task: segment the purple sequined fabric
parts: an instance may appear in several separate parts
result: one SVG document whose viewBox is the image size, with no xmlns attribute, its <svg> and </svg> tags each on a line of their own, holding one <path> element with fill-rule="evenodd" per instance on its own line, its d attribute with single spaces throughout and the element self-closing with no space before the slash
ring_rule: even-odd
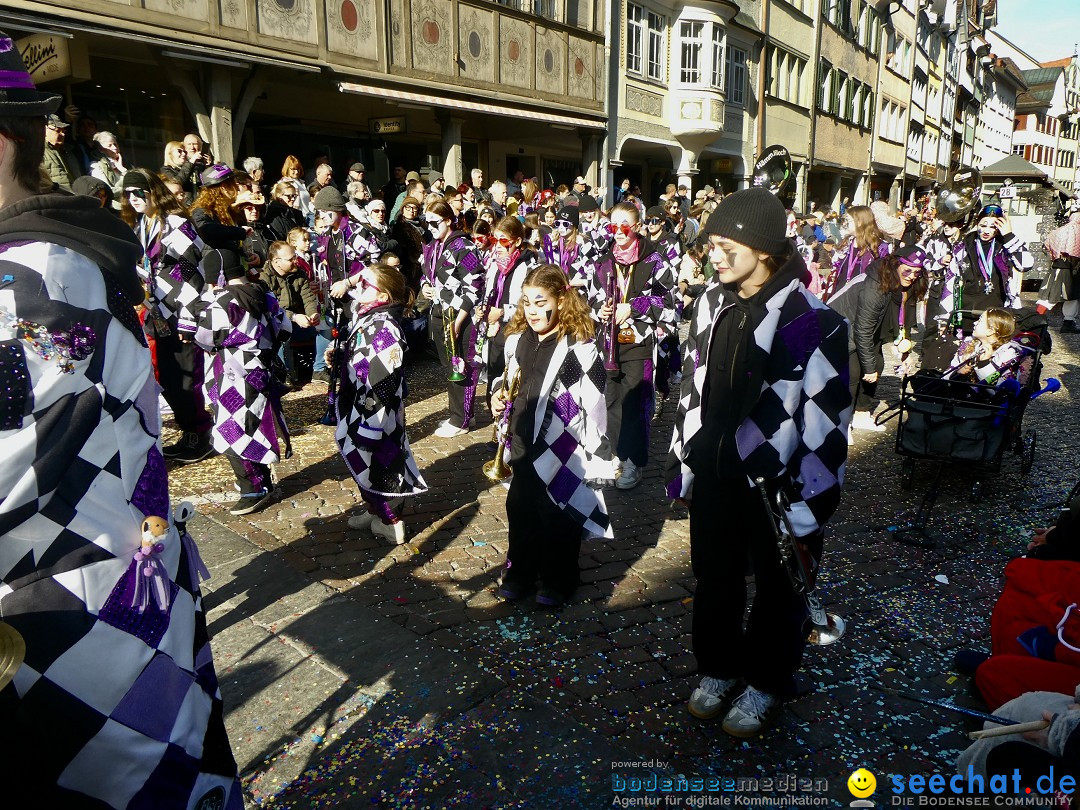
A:
<svg viewBox="0 0 1080 810">
<path fill-rule="evenodd" d="M 136 578 L 140 576 L 139 564 L 133 561 L 116 585 L 98 616 L 99 619 L 142 640 L 151 647 L 157 647 L 169 625 L 171 608 L 179 591 L 178 585 L 169 581 L 169 610 L 161 610 L 152 600 L 147 609 L 141 612 L 137 608 L 132 606 L 136 587 Z"/>
<path fill-rule="evenodd" d="M 821 343 L 820 325 L 815 310 L 810 310 L 802 314 L 781 328 L 778 333 L 794 360 L 799 364 L 804 366 Z"/>
<path fill-rule="evenodd" d="M 148 450 L 144 467 L 131 497 L 131 502 L 145 517 L 156 516 L 167 519 L 170 513 L 168 496 L 166 467 L 163 457 L 156 444 Z"/>
</svg>

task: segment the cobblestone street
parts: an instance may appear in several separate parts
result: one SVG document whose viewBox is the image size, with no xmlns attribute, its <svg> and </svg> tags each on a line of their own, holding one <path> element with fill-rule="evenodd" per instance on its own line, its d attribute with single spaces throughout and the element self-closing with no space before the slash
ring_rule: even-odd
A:
<svg viewBox="0 0 1080 810">
<path fill-rule="evenodd" d="M 652 461 L 638 489 L 608 492 L 616 539 L 583 545 L 581 586 L 573 602 L 557 614 L 503 602 L 493 594 L 506 549 L 503 487 L 486 481 L 480 468 L 492 455 L 488 417 L 462 439 L 440 440 L 431 434 L 445 414 L 444 374 L 429 358 L 414 358 L 409 377 L 409 437 L 431 491 L 404 507 L 408 544 L 396 548 L 345 526 L 360 497 L 336 451 L 332 429 L 319 424 L 326 388 L 316 383 L 285 400 L 290 424 L 304 429 L 294 440 L 295 455 L 276 469 L 283 497 L 260 514 L 231 517 L 231 472 L 223 457 L 169 471 L 173 499 L 198 497 L 200 543 L 214 573 L 206 597 L 230 732 L 251 802 L 261 806 L 593 808 L 612 805 L 612 776 L 669 774 L 828 779 L 829 804 L 848 805 L 847 776 L 861 765 L 878 774 L 878 800 L 884 802 L 885 774 L 949 773 L 966 741 L 963 718 L 874 691 L 875 683 L 976 707 L 966 678 L 950 671 L 954 651 L 988 644 L 989 620 L 1005 563 L 1021 551 L 1031 527 L 1048 525 L 1076 478 L 1073 428 L 1080 418 L 1077 338 L 1055 334 L 1043 377 L 1060 377 L 1063 391 L 1032 402 L 1023 426 L 1039 430 L 1033 473 L 1021 479 L 1018 457 L 1007 453 L 999 477 L 988 476 L 981 502 L 969 502 L 972 474 L 950 471 L 929 523 L 939 537 L 932 551 L 899 544 L 891 530 L 911 517 L 934 474 L 931 463 L 919 462 L 912 492 L 899 488 L 901 458 L 894 452 L 895 422 L 884 433 L 860 433 L 850 455 L 843 503 L 829 530 L 820 587 L 828 607 L 848 620 L 848 634 L 835 646 L 808 649 L 801 675 L 805 691 L 762 738 L 743 742 L 689 716 L 684 705 L 697 680 L 689 635 L 692 594 L 687 515 L 664 497 L 658 462 L 666 455 L 676 403 L 672 398 L 652 437 Z M 280 645 L 243 642 L 259 633 L 284 644 L 289 656 L 268 655 Z M 301 662 L 321 660 L 320 676 L 301 675 Z M 898 396 L 897 378 L 887 377 L 881 388 L 886 399 Z M 217 537 L 233 537 L 228 559 Z"/>
</svg>

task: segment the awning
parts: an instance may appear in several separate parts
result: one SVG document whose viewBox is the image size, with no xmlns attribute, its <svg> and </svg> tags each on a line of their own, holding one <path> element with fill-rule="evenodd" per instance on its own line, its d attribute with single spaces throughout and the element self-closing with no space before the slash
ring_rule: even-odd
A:
<svg viewBox="0 0 1080 810">
<path fill-rule="evenodd" d="M 340 82 L 337 87 L 342 92 L 385 98 L 401 102 L 405 102 L 449 109 L 457 109 L 524 119 L 571 127 L 582 127 L 603 130 L 607 128 L 606 122 L 572 116 L 562 115 L 507 106 L 488 104 L 461 99 L 456 99 L 411 92 L 379 86 L 348 82 Z"/>
</svg>

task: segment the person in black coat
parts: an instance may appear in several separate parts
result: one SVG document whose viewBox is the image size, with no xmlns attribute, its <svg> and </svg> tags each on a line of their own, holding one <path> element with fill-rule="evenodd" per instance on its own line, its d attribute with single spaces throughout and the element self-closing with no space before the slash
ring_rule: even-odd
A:
<svg viewBox="0 0 1080 810">
<path fill-rule="evenodd" d="M 280 180 L 271 190 L 271 200 L 267 206 L 262 219 L 274 234 L 276 240 L 286 241 L 291 230 L 298 227 L 307 227 L 307 222 L 305 216 L 296 206 L 299 193 L 294 185 Z"/>
<path fill-rule="evenodd" d="M 876 404 L 875 396 L 877 383 L 884 368 L 883 344 L 892 341 L 902 353 L 905 374 L 915 368 L 917 356 L 913 339 L 916 326 L 915 309 L 927 289 L 926 254 L 920 247 L 902 247 L 897 252 L 875 260 L 865 274 L 852 279 L 830 300 L 829 305 L 847 319 L 852 326 L 849 335 L 849 362 L 850 384 L 855 410 L 852 422 L 853 429 L 881 431 L 886 428 L 875 424 L 871 414 Z"/>
</svg>

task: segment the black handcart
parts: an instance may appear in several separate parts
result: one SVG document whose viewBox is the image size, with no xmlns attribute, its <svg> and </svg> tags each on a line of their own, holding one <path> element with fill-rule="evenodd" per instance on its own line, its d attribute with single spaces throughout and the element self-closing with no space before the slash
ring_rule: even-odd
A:
<svg viewBox="0 0 1080 810">
<path fill-rule="evenodd" d="M 968 492 L 972 502 L 980 500 L 984 486 L 984 475 L 999 473 L 1004 457 L 1009 451 L 1020 457 L 1020 475 L 1026 475 L 1034 464 L 1037 442 L 1036 430 L 1023 428 L 1023 418 L 1030 401 L 1041 393 L 1056 391 L 1060 385 L 1057 380 L 1049 380 L 1046 388 L 1040 388 L 1043 347 L 1048 344 L 1045 320 L 1039 328 L 1016 336 L 1026 351 L 1014 377 L 991 384 L 948 378 L 936 372 L 921 372 L 903 379 L 899 404 L 895 450 L 903 458 L 900 482 L 903 490 L 913 489 L 918 460 L 936 461 L 935 475 L 911 524 L 894 528 L 896 538 L 902 542 L 923 547 L 933 547 L 934 541 L 927 535 L 926 526 L 930 512 L 939 493 L 942 474 L 946 464 L 961 465 L 977 473 Z"/>
</svg>

